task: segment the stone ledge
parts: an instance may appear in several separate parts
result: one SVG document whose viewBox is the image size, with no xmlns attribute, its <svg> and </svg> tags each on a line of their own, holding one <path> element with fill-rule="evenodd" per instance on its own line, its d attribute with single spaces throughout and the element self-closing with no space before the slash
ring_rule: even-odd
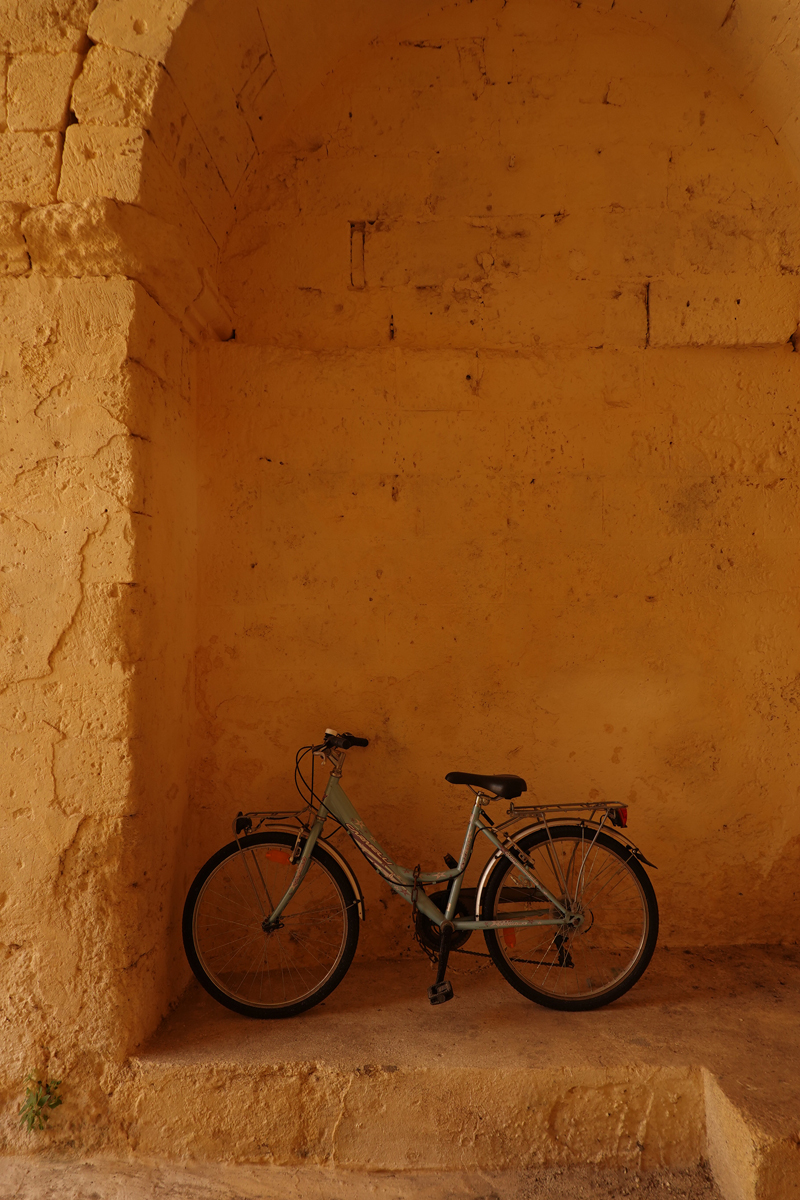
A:
<svg viewBox="0 0 800 1200">
<path fill-rule="evenodd" d="M 497 1170 L 587 1163 L 634 1169 L 690 1167 L 708 1155 L 726 1200 L 787 1200 L 800 1192 L 800 1156 L 795 1143 L 800 1084 L 787 1064 L 797 1060 L 800 964 L 796 948 L 735 947 L 712 950 L 660 950 L 641 983 L 614 1005 L 594 1013 L 563 1014 L 529 1004 L 478 959 L 457 958 L 452 972 L 457 998 L 442 1009 L 430 1009 L 424 996 L 430 968 L 421 961 L 357 964 L 327 1002 L 294 1021 L 251 1022 L 226 1012 L 193 986 L 150 1044 L 133 1060 L 112 1101 L 112 1111 L 137 1113 L 127 1128 L 128 1147 L 138 1155 L 212 1160 L 221 1157 L 289 1166 L 316 1162 L 362 1170 Z"/>
<path fill-rule="evenodd" d="M 58 203 L 31 210 L 22 217 L 22 228 L 34 273 L 52 277 L 116 276 L 124 275 L 138 282 L 194 341 L 204 336 L 226 341 L 233 332 L 231 315 L 204 269 L 195 267 L 190 247 L 181 230 L 134 206 L 100 198 L 80 203 Z"/>
<path fill-rule="evenodd" d="M 398 1200 L 398 1194 L 405 1200 L 471 1200 L 518 1200 L 522 1197 L 545 1197 L 549 1200 L 607 1200 L 611 1197 L 646 1194 L 647 1200 L 719 1200 L 719 1194 L 705 1169 L 648 1173 L 590 1168 L 486 1172 L 355 1172 L 326 1168 L 267 1168 L 249 1165 L 207 1164 L 130 1163 L 100 1159 L 78 1165 L 17 1159 L 8 1161 L 0 1185 L 0 1200 L 36 1200 L 56 1195 L 62 1200 L 84 1200 L 88 1196 L 101 1196 L 105 1200 L 199 1200 Z"/>
<path fill-rule="evenodd" d="M 54 1154 L 94 1153 L 162 1162 L 246 1162 L 286 1168 L 317 1166 L 364 1171 L 507 1171 L 594 1163 L 598 1168 L 638 1170 L 690 1169 L 708 1156 L 725 1200 L 788 1200 L 800 1194 L 800 1159 L 796 1139 L 800 1084 L 793 1069 L 800 1047 L 800 960 L 796 947 L 732 947 L 714 950 L 659 950 L 643 980 L 617 1003 L 594 1013 L 562 1014 L 527 1003 L 480 959 L 457 958 L 451 973 L 457 998 L 445 1007 L 431 1010 L 425 994 L 431 968 L 421 960 L 357 964 L 327 1002 L 291 1021 L 248 1021 L 219 1007 L 193 984 L 154 1038 L 126 1066 L 107 1070 L 105 1096 L 71 1119 L 66 1101 L 48 1134 Z M 23 1149 L 17 1134 L 5 1146 Z"/>
</svg>

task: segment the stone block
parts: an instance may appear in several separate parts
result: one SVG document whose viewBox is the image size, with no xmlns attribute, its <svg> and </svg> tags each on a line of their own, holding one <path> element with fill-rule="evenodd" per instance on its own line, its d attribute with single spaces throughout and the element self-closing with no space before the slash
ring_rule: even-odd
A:
<svg viewBox="0 0 800 1200">
<path fill-rule="evenodd" d="M 219 191 L 228 203 L 222 213 L 215 228 L 205 217 L 213 201 L 213 194 L 202 194 L 188 168 L 180 179 L 181 159 L 172 167 L 145 130 L 138 128 L 83 127 L 75 125 L 67 130 L 58 199 L 67 202 L 87 202 L 102 197 L 141 207 L 151 214 L 183 230 L 192 250 L 192 258 L 201 265 L 212 266 L 216 264 L 217 250 L 214 234 L 220 239 L 229 219 L 230 200 L 213 167 L 210 174 L 216 177 Z M 203 211 L 197 211 L 192 203 L 195 198 Z M 190 184 L 183 187 L 187 176 Z"/>
<path fill-rule="evenodd" d="M 134 515 L 120 507 L 108 514 L 105 525 L 91 539 L 86 546 L 84 552 L 82 580 L 84 584 L 120 584 L 123 589 L 128 587 L 136 577 Z"/>
<path fill-rule="evenodd" d="M 169 77 L 157 61 L 111 47 L 96 45 L 88 52 L 73 90 L 72 107 L 80 125 L 125 126 L 131 125 L 149 128 L 157 93 L 162 82 Z"/>
<path fill-rule="evenodd" d="M 94 0 L 48 0 L 27 0 L 24 4 L 4 4 L 0 13 L 0 48 L 14 54 L 35 51 L 46 51 L 54 53 L 85 50 L 87 24 L 94 5 Z"/>
<path fill-rule="evenodd" d="M 22 389 L 32 396 L 31 408 L 67 378 L 74 380 L 106 380 L 115 378 L 126 359 L 127 332 L 134 310 L 136 285 L 126 279 L 51 279 L 36 274 L 20 279 L 0 279 L 0 339 L 6 376 L 10 385 Z"/>
<path fill-rule="evenodd" d="M 59 804 L 67 815 L 85 813 L 87 794 L 94 795 L 102 806 L 99 811 L 114 815 L 124 810 L 126 798 L 132 783 L 133 763 L 130 744 L 127 739 L 110 741 L 95 737 L 68 737 L 55 744 L 53 754 L 53 773 L 55 777 Z"/>
<path fill-rule="evenodd" d="M 374 150 L 377 145 L 401 142 L 412 152 L 440 152 L 472 144 L 480 144 L 483 124 L 482 115 L 474 104 L 466 106 L 466 92 L 459 86 L 444 86 L 420 91 L 406 88 L 401 81 L 397 86 L 367 86 L 355 88 L 345 104 L 345 96 L 337 100 L 342 115 L 346 118 L 345 135 L 354 148 L 364 150 L 368 146 Z M 352 110 L 352 118 L 346 116 Z"/>
<path fill-rule="evenodd" d="M 67 736 L 121 739 L 131 736 L 133 728 L 132 703 L 132 684 L 135 674 L 135 667 L 107 654 L 107 640 L 119 623 L 119 596 L 112 594 L 114 586 L 98 585 L 107 595 L 106 604 L 101 604 L 98 596 L 90 596 L 90 592 L 98 589 L 93 585 L 87 585 L 86 603 L 60 645 L 54 663 L 54 687 L 37 689 L 25 698 L 32 718 L 52 722 Z"/>
<path fill-rule="evenodd" d="M 646 289 L 644 284 L 628 284 L 610 289 L 602 299 L 603 318 L 603 349 L 611 349 L 644 347 L 647 339 L 647 322 Z"/>
<path fill-rule="evenodd" d="M 649 292 L 649 344 L 654 347 L 696 345 L 742 346 L 753 345 L 765 346 L 786 343 L 797 329 L 800 318 L 800 282 L 795 276 L 754 274 L 743 276 L 709 276 L 667 277 L 651 281 Z"/>
<path fill-rule="evenodd" d="M 119 509 L 136 513 L 145 513 L 147 482 L 142 468 L 147 465 L 147 443 L 139 438 L 117 436 L 107 441 L 92 457 L 75 461 L 73 468 L 80 484 L 88 492 L 103 496 L 102 511 L 106 516 L 97 533 L 102 534 L 106 526 L 107 515 Z M 124 573 L 121 578 L 126 581 L 130 576 Z"/>
<path fill-rule="evenodd" d="M 3 687 L 20 680 L 41 678 L 52 674 L 52 656 L 75 617 L 81 601 L 82 550 L 92 530 L 100 527 L 103 519 L 83 512 L 79 496 L 67 492 L 56 496 L 40 476 L 8 492 L 8 503 L 18 510 L 17 515 L 4 519 L 0 532 L 2 536 L 2 558 L 6 568 L 0 584 L 3 617 L 0 659 L 0 681 Z M 48 528 L 48 513 L 56 515 L 60 529 Z"/>
<path fill-rule="evenodd" d="M 180 26 L 191 4 L 191 0 L 100 0 L 91 14 L 88 26 L 88 33 L 93 42 L 111 46 L 130 51 L 135 54 L 164 62 L 172 44 L 175 32 Z"/>
<path fill-rule="evenodd" d="M 0 54 L 0 131 L 4 130 L 7 126 L 7 84 L 8 62 L 7 56 Z"/>
<path fill-rule="evenodd" d="M 110 200 L 97 199 L 80 204 L 59 203 L 26 213 L 22 223 L 32 262 L 37 271 L 50 276 L 125 275 L 140 282 L 176 321 L 182 321 L 188 308 L 203 292 L 203 277 L 193 264 L 196 259 L 193 246 L 179 229 L 133 205 L 122 205 Z"/>
<path fill-rule="evenodd" d="M 8 127 L 13 131 L 61 130 L 65 127 L 72 85 L 80 67 L 81 57 L 74 53 L 32 53 L 18 56 L 10 61 L 7 83 Z"/>
<path fill-rule="evenodd" d="M 113 440 L 127 437 L 129 433 L 127 426 L 112 416 L 98 401 L 99 389 L 96 384 L 67 379 L 43 400 L 38 402 L 33 415 L 37 425 L 41 427 L 50 446 L 50 453 L 62 460 L 69 458 L 92 457 Z"/>
<path fill-rule="evenodd" d="M 0 274 L 11 275 L 24 274 L 30 267 L 30 261 L 21 228 L 21 216 L 25 209 L 23 205 L 5 202 L 0 205 Z"/>
<path fill-rule="evenodd" d="M 788 179 L 785 161 L 776 150 L 774 137 L 764 128 L 740 130 L 718 110 L 714 122 L 707 116 L 701 130 L 687 130 L 670 156 L 668 199 L 669 207 L 686 214 L 718 209 L 737 211 L 797 204 L 797 184 Z"/>
<path fill-rule="evenodd" d="M 140 204 L 165 217 L 180 210 L 179 185 L 166 164 L 162 162 L 145 130 L 139 128 L 87 127 L 75 125 L 68 129 L 64 148 L 63 163 L 58 199 L 67 202 L 81 202 L 97 197 L 108 197 L 124 203 Z M 145 205 L 145 188 L 149 204 Z"/>
<path fill-rule="evenodd" d="M 0 132 L 0 202 L 17 202 L 28 205 L 48 204 L 56 199 L 61 136 L 52 132 Z"/>
<path fill-rule="evenodd" d="M 529 222 L 530 226 L 541 230 L 543 268 L 561 271 L 564 275 L 602 277 L 617 280 L 636 278 L 643 280 L 650 276 L 673 272 L 676 242 L 684 226 L 677 214 L 661 210 L 656 214 L 651 210 L 634 208 L 621 210 L 594 210 L 557 219 L 551 216 Z M 658 225 L 658 236 L 654 236 L 654 225 Z"/>
<path fill-rule="evenodd" d="M 367 281 L 373 285 L 427 287 L 441 285 L 449 281 L 484 277 L 495 265 L 495 256 L 492 251 L 495 234 L 494 225 L 467 221 L 398 222 L 377 222 L 371 226 L 365 251 Z M 311 246 L 315 238 L 303 239 Z"/>
</svg>

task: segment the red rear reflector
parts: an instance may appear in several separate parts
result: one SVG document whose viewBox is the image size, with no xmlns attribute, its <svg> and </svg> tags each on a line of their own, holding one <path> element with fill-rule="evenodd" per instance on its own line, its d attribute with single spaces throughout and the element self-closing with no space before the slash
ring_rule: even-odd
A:
<svg viewBox="0 0 800 1200">
<path fill-rule="evenodd" d="M 620 807 L 617 811 L 621 827 L 626 827 L 627 825 L 628 812 L 627 807 Z"/>
<path fill-rule="evenodd" d="M 263 853 L 265 858 L 270 861 L 286 865 L 290 864 L 290 855 L 288 851 L 275 848 L 266 848 Z"/>
<path fill-rule="evenodd" d="M 512 949 L 516 947 L 517 941 L 515 928 L 506 928 L 502 930 L 503 935 L 503 939 L 508 947 Z"/>
</svg>

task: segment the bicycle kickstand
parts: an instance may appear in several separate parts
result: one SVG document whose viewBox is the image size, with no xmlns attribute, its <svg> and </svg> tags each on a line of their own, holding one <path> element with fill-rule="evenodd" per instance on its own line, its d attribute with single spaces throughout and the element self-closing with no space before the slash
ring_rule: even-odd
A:
<svg viewBox="0 0 800 1200">
<path fill-rule="evenodd" d="M 436 982 L 428 990 L 428 998 L 432 1005 L 442 1004 L 452 999 L 454 995 L 452 984 L 444 978 L 446 971 L 454 926 L 450 921 L 444 920 L 440 926 L 441 932 L 438 967 Z"/>
</svg>

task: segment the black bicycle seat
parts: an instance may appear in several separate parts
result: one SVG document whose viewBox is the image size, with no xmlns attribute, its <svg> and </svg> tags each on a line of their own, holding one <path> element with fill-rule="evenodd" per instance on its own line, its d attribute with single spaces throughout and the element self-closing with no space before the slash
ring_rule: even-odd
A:
<svg viewBox="0 0 800 1200">
<path fill-rule="evenodd" d="M 452 784 L 464 784 L 492 793 L 499 798 L 508 799 L 514 799 L 527 790 L 527 785 L 524 779 L 515 775 L 504 774 L 498 775 L 483 775 L 460 772 L 451 772 L 446 775 L 446 781 Z"/>
</svg>

